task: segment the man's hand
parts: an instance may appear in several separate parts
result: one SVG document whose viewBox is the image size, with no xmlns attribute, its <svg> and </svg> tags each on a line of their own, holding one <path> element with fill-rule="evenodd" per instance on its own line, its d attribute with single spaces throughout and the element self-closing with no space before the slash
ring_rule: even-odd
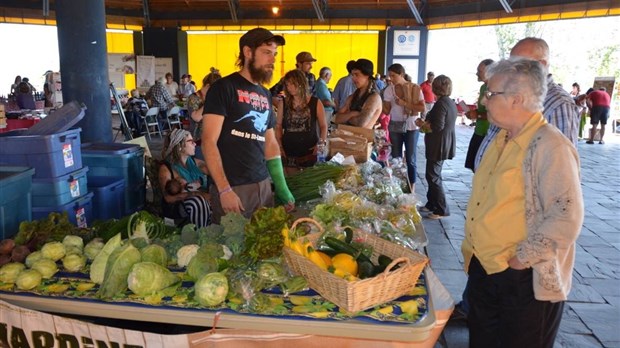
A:
<svg viewBox="0 0 620 348">
<path fill-rule="evenodd" d="M 478 118 L 478 114 L 477 110 L 470 110 L 465 113 L 467 118 L 474 121 Z"/>
<path fill-rule="evenodd" d="M 245 210 L 241 201 L 237 194 L 233 190 L 223 193 L 219 195 L 221 206 L 225 214 L 232 212 L 241 213 Z"/>
</svg>

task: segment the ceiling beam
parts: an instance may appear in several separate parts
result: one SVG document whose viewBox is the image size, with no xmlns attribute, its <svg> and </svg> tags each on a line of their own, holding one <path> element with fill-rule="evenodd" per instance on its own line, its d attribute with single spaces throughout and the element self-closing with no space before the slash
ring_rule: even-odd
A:
<svg viewBox="0 0 620 348">
<path fill-rule="evenodd" d="M 325 20 L 324 15 L 324 11 L 326 7 L 326 0 L 312 0 L 312 2 L 316 15 L 320 22 L 324 22 Z"/>
<path fill-rule="evenodd" d="M 513 11 L 510 4 L 506 1 L 508 0 L 499 0 L 500 3 L 504 9 L 507 13 L 512 13 Z"/>
<path fill-rule="evenodd" d="M 416 20 L 420 25 L 424 25 L 422 17 L 416 6 L 414 2 L 414 0 L 406 0 L 409 7 L 413 15 Z"/>
<path fill-rule="evenodd" d="M 238 17 L 237 13 L 239 8 L 239 1 L 237 0 L 228 0 L 228 4 L 231 20 L 236 23 L 238 22 Z"/>
<path fill-rule="evenodd" d="M 150 27 L 150 15 L 149 4 L 148 0 L 142 0 L 143 14 L 144 22 L 144 26 L 146 27 Z"/>
</svg>

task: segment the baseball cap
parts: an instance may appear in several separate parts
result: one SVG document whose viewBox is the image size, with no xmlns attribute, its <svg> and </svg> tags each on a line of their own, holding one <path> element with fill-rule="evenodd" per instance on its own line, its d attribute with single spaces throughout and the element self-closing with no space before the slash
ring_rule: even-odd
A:
<svg viewBox="0 0 620 348">
<path fill-rule="evenodd" d="M 259 27 L 250 30 L 247 32 L 240 38 L 239 43 L 240 50 L 242 50 L 244 46 L 255 48 L 261 45 L 266 42 L 273 41 L 280 46 L 285 45 L 285 40 L 283 36 L 279 35 L 275 35 L 270 31 L 264 28 Z"/>
<path fill-rule="evenodd" d="M 353 67 L 352 70 L 359 70 L 363 74 L 367 76 L 374 76 L 373 70 L 374 66 L 372 62 L 370 60 L 361 58 L 362 59 L 359 59 L 355 62 Z"/>
<path fill-rule="evenodd" d="M 296 56 L 296 61 L 299 63 L 309 62 L 313 62 L 317 61 L 316 59 L 312 57 L 311 53 L 303 51 Z"/>
</svg>

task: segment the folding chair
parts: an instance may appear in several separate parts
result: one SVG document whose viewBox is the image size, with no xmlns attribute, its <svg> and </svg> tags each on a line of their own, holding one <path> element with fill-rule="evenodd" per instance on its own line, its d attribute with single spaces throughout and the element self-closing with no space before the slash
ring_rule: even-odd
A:
<svg viewBox="0 0 620 348">
<path fill-rule="evenodd" d="M 143 121 L 145 129 L 141 134 L 146 134 L 149 140 L 151 140 L 151 134 L 158 134 L 161 140 L 162 137 L 161 130 L 158 120 L 159 107 L 151 107 L 147 112 L 145 116 L 141 116 Z M 149 130 L 152 126 L 155 130 L 153 131 Z"/>
<path fill-rule="evenodd" d="M 172 125 L 178 125 L 179 128 L 182 128 L 180 117 L 181 110 L 179 106 L 173 106 L 167 113 L 167 118 L 168 128 L 171 132 L 172 129 Z"/>
</svg>

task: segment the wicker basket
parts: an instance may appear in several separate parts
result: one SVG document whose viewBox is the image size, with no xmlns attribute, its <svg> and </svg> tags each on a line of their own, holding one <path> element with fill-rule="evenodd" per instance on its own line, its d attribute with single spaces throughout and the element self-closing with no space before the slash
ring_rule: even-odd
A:
<svg viewBox="0 0 620 348">
<path fill-rule="evenodd" d="M 382 273 L 374 277 L 356 281 L 348 281 L 323 270 L 306 258 L 287 247 L 284 247 L 284 255 L 289 266 L 294 274 L 305 276 L 311 288 L 318 292 L 323 297 L 349 312 L 358 312 L 400 297 L 410 292 L 415 286 L 416 282 L 428 261 L 428 258 L 416 252 L 378 237 L 358 230 L 354 230 L 354 240 L 360 240 L 373 247 L 373 254 L 371 259 L 376 265 L 379 255 L 383 254 L 395 260 Z M 304 237 L 315 246 L 322 233 L 314 233 Z M 396 264 L 401 264 L 400 268 L 392 270 Z M 298 222 L 297 220 L 293 225 L 292 230 Z"/>
</svg>

